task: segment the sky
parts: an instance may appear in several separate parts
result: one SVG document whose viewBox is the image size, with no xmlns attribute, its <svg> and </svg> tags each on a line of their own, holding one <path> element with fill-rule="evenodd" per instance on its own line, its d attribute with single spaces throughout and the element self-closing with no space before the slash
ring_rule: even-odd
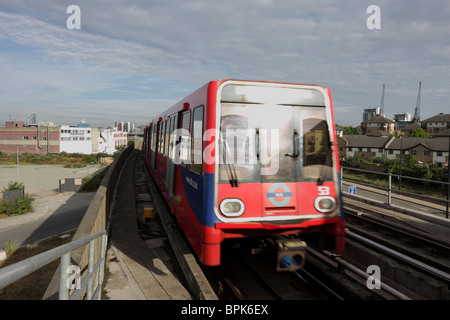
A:
<svg viewBox="0 0 450 320">
<path fill-rule="evenodd" d="M 447 0 L 399 0 L 393 1 L 365 0 L 228 0 L 224 1 L 202 0 L 104 0 L 96 1 L 74 0 L 0 0 L 0 125 L 9 120 L 24 121 L 34 112 L 38 121 L 51 121 L 59 125 L 75 125 L 83 119 L 92 126 L 113 126 L 115 120 L 146 124 L 156 115 L 210 81 L 227 78 L 316 84 L 331 88 L 336 124 L 358 126 L 362 120 L 362 109 L 380 106 L 383 84 L 385 84 L 384 110 L 387 117 L 392 119 L 394 113 L 414 113 L 420 80 L 422 82 L 420 114 L 422 120 L 440 113 L 450 113 L 450 7 Z M 67 10 L 72 4 L 80 7 L 80 15 Z M 372 5 L 377 5 L 380 11 L 367 10 Z M 68 28 L 78 21 L 80 29 Z"/>
</svg>

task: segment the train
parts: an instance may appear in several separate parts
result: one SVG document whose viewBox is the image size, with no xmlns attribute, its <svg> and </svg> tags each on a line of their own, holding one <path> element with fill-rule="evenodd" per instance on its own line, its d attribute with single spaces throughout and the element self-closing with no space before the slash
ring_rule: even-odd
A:
<svg viewBox="0 0 450 320">
<path fill-rule="evenodd" d="M 221 262 L 221 244 L 228 239 L 263 237 L 298 239 L 303 241 L 287 240 L 278 244 L 283 253 L 277 258 L 280 269 L 303 265 L 304 243 L 340 255 L 344 253 L 345 237 L 345 217 L 342 205 L 340 168 L 331 93 L 331 89 L 316 85 L 263 81 L 226 79 L 210 81 L 151 120 L 145 128 L 143 146 L 144 159 L 149 171 L 177 222 L 201 263 L 207 266 L 219 266 Z"/>
</svg>

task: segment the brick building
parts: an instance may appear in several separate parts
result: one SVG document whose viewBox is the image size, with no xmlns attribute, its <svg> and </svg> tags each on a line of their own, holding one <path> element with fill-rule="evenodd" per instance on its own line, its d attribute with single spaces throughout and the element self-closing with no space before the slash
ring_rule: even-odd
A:
<svg viewBox="0 0 450 320">
<path fill-rule="evenodd" d="M 19 154 L 26 153 L 42 154 L 53 153 L 60 153 L 60 128 L 52 126 L 42 126 L 38 125 L 34 126 L 25 126 L 23 122 L 10 121 L 5 123 L 5 127 L 0 127 L 0 152 L 9 153 L 14 153 L 18 152 Z"/>
<path fill-rule="evenodd" d="M 441 113 L 437 115 L 436 115 L 425 120 L 421 121 L 421 125 L 424 130 L 429 134 L 432 136 L 444 136 L 448 135 L 448 131 L 450 130 L 450 114 L 447 114 Z"/>
</svg>

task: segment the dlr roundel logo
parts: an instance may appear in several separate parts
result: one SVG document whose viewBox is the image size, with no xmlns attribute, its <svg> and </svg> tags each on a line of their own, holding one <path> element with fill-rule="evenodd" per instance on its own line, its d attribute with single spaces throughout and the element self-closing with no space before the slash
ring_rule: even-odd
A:
<svg viewBox="0 0 450 320">
<path fill-rule="evenodd" d="M 277 184 L 273 184 L 266 195 L 269 199 L 273 205 L 281 207 L 281 206 L 285 206 L 290 200 L 293 195 L 292 193 L 286 185 L 281 183 L 275 183 Z M 276 198 L 280 199 L 282 200 L 277 200 Z"/>
</svg>

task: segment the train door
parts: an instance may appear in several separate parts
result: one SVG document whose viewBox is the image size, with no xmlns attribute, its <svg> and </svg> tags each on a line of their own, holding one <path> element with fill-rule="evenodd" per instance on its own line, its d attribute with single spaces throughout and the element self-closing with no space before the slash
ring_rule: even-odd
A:
<svg viewBox="0 0 450 320">
<path fill-rule="evenodd" d="M 151 159 L 151 166 L 153 170 L 155 169 L 156 161 L 156 157 L 157 147 L 156 149 L 157 143 L 157 131 L 158 123 L 154 123 L 152 126 L 152 137 L 151 148 L 152 152 Z"/>
<path fill-rule="evenodd" d="M 172 196 L 174 191 L 175 177 L 175 164 L 173 160 L 174 156 L 176 140 L 176 132 L 178 120 L 178 114 L 175 114 L 170 117 L 169 122 L 169 145 L 167 161 L 166 178 L 166 187 L 168 191 L 170 197 Z"/>
</svg>

